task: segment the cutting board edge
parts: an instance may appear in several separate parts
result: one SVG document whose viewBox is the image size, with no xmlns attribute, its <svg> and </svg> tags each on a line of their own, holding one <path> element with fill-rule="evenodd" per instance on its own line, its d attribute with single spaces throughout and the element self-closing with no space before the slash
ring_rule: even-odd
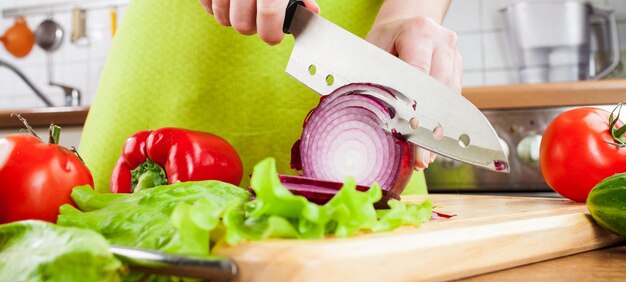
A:
<svg viewBox="0 0 626 282">
<path fill-rule="evenodd" d="M 410 244 L 411 237 L 444 236 L 453 236 L 455 231 L 468 233 L 472 227 L 431 232 L 429 236 L 425 233 L 389 234 L 394 236 L 395 251 L 390 253 L 388 248 L 381 248 L 352 253 L 357 250 L 360 244 L 369 244 L 363 240 L 348 240 L 334 244 L 314 242 L 305 246 L 300 245 L 290 246 L 286 244 L 266 244 L 264 253 L 251 249 L 238 256 L 231 252 L 227 252 L 240 266 L 242 275 L 240 281 L 344 281 L 348 280 L 363 281 L 374 281 L 382 279 L 386 281 L 397 281 L 421 279 L 428 280 L 446 280 L 466 277 L 600 248 L 621 241 L 621 239 L 598 226 L 585 214 L 566 214 L 549 218 L 528 219 L 526 223 L 531 224 L 535 223 L 545 227 L 541 229 L 528 228 L 525 232 L 508 234 L 498 239 L 500 243 L 511 240 L 517 240 L 516 245 L 505 243 L 502 252 L 516 254 L 507 256 L 496 256 L 492 254 L 482 258 L 482 263 L 473 255 L 464 254 L 463 261 L 456 257 L 457 263 L 451 263 L 452 267 L 446 266 L 444 271 L 430 266 L 438 261 L 450 261 L 449 257 L 462 250 L 466 251 L 486 252 L 480 248 L 490 244 L 491 237 L 478 238 L 471 241 L 425 247 Z M 554 246 L 542 251 L 532 244 L 541 238 L 557 237 L 565 229 L 570 230 L 575 236 L 565 244 Z M 494 228 L 506 228 L 522 222 L 517 221 L 509 223 L 498 223 Z M 415 261 L 415 251 L 426 255 L 416 256 L 424 261 Z M 396 257 L 383 260 L 379 256 L 391 255 Z M 373 237 L 361 239 L 382 240 L 381 238 Z M 271 262 L 264 264 L 263 257 Z M 339 259 L 336 254 L 345 253 Z M 352 260 L 350 264 L 344 263 L 348 259 Z M 372 274 L 372 269 L 379 271 Z M 332 252 L 335 257 L 327 255 Z M 584 232 L 573 232 L 581 229 Z M 574 248 L 568 247 L 572 245 L 579 247 Z M 413 259 L 412 263 L 405 262 Z M 282 272 L 283 276 L 276 276 Z"/>
</svg>

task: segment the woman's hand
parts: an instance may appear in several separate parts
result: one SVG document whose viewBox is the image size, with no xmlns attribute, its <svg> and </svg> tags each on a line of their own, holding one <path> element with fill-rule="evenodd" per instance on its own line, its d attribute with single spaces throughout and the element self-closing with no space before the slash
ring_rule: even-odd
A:
<svg viewBox="0 0 626 282">
<path fill-rule="evenodd" d="M 213 15 L 218 23 L 225 26 L 231 26 L 238 32 L 245 35 L 252 35 L 258 33 L 260 38 L 268 44 L 273 45 L 280 43 L 284 36 L 282 29 L 285 16 L 285 11 L 289 0 L 199 0 L 202 5 L 207 12 Z M 319 7 L 314 0 L 304 0 L 305 7 L 319 14 Z"/>
<path fill-rule="evenodd" d="M 374 24 L 367 37 L 368 41 L 405 61 L 447 85 L 459 94 L 461 90 L 462 66 L 462 59 L 457 47 L 457 37 L 456 33 L 444 27 L 440 24 L 447 9 L 448 1 L 414 0 L 386 0 L 382 7 Z M 422 170 L 435 160 L 436 154 L 418 147 L 416 151 L 415 169 Z"/>
</svg>

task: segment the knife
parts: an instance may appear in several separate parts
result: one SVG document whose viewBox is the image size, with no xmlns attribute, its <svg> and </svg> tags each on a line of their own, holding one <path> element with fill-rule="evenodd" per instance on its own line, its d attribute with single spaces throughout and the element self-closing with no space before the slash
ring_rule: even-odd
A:
<svg viewBox="0 0 626 282">
<path fill-rule="evenodd" d="M 210 281 L 228 281 L 232 280 L 237 276 L 238 270 L 237 265 L 232 261 L 226 258 L 214 257 L 185 256 L 175 255 L 149 250 L 119 246 L 110 246 L 109 250 L 123 263 L 129 266 L 131 270 L 140 272 L 191 278 L 210 279 Z"/>
<path fill-rule="evenodd" d="M 483 114 L 472 104 L 462 96 L 440 82 L 396 57 L 349 32 L 305 8 L 302 0 L 290 0 L 286 10 L 283 32 L 294 35 L 295 43 L 285 72 L 321 95 L 328 95 L 338 88 L 351 83 L 372 83 L 381 85 L 391 89 L 395 92 L 398 99 L 393 100 L 364 91 L 359 94 L 374 96 L 394 109 L 397 114 L 383 125 L 384 130 L 402 135 L 410 142 L 440 155 L 463 162 L 495 171 L 509 172 L 509 164 L 496 132 Z M 443 132 L 443 136 L 433 132 Z"/>
</svg>

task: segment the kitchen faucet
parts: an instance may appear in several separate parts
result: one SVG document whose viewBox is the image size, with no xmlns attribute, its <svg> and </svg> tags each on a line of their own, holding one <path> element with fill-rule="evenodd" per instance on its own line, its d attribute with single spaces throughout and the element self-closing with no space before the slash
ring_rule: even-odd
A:
<svg viewBox="0 0 626 282">
<path fill-rule="evenodd" d="M 55 105 L 25 76 L 23 72 L 22 72 L 13 65 L 7 62 L 0 59 L 0 67 L 5 67 L 17 74 L 45 104 L 46 106 L 51 107 Z M 79 106 L 81 102 L 81 94 L 79 89 L 64 85 L 52 82 L 49 82 L 50 85 L 55 86 L 61 87 L 65 95 L 65 106 Z"/>
</svg>

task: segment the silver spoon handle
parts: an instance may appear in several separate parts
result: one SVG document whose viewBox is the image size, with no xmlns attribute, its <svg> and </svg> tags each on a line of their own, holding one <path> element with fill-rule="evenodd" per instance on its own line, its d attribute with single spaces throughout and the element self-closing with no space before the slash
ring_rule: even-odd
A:
<svg viewBox="0 0 626 282">
<path fill-rule="evenodd" d="M 221 257 L 184 256 L 167 254 L 160 252 L 120 246 L 111 246 L 109 249 L 114 255 L 124 263 L 130 266 L 131 270 L 135 271 L 158 274 L 194 278 L 210 279 L 212 281 L 228 281 L 232 280 L 236 277 L 238 270 L 236 264 L 227 258 Z"/>
</svg>

